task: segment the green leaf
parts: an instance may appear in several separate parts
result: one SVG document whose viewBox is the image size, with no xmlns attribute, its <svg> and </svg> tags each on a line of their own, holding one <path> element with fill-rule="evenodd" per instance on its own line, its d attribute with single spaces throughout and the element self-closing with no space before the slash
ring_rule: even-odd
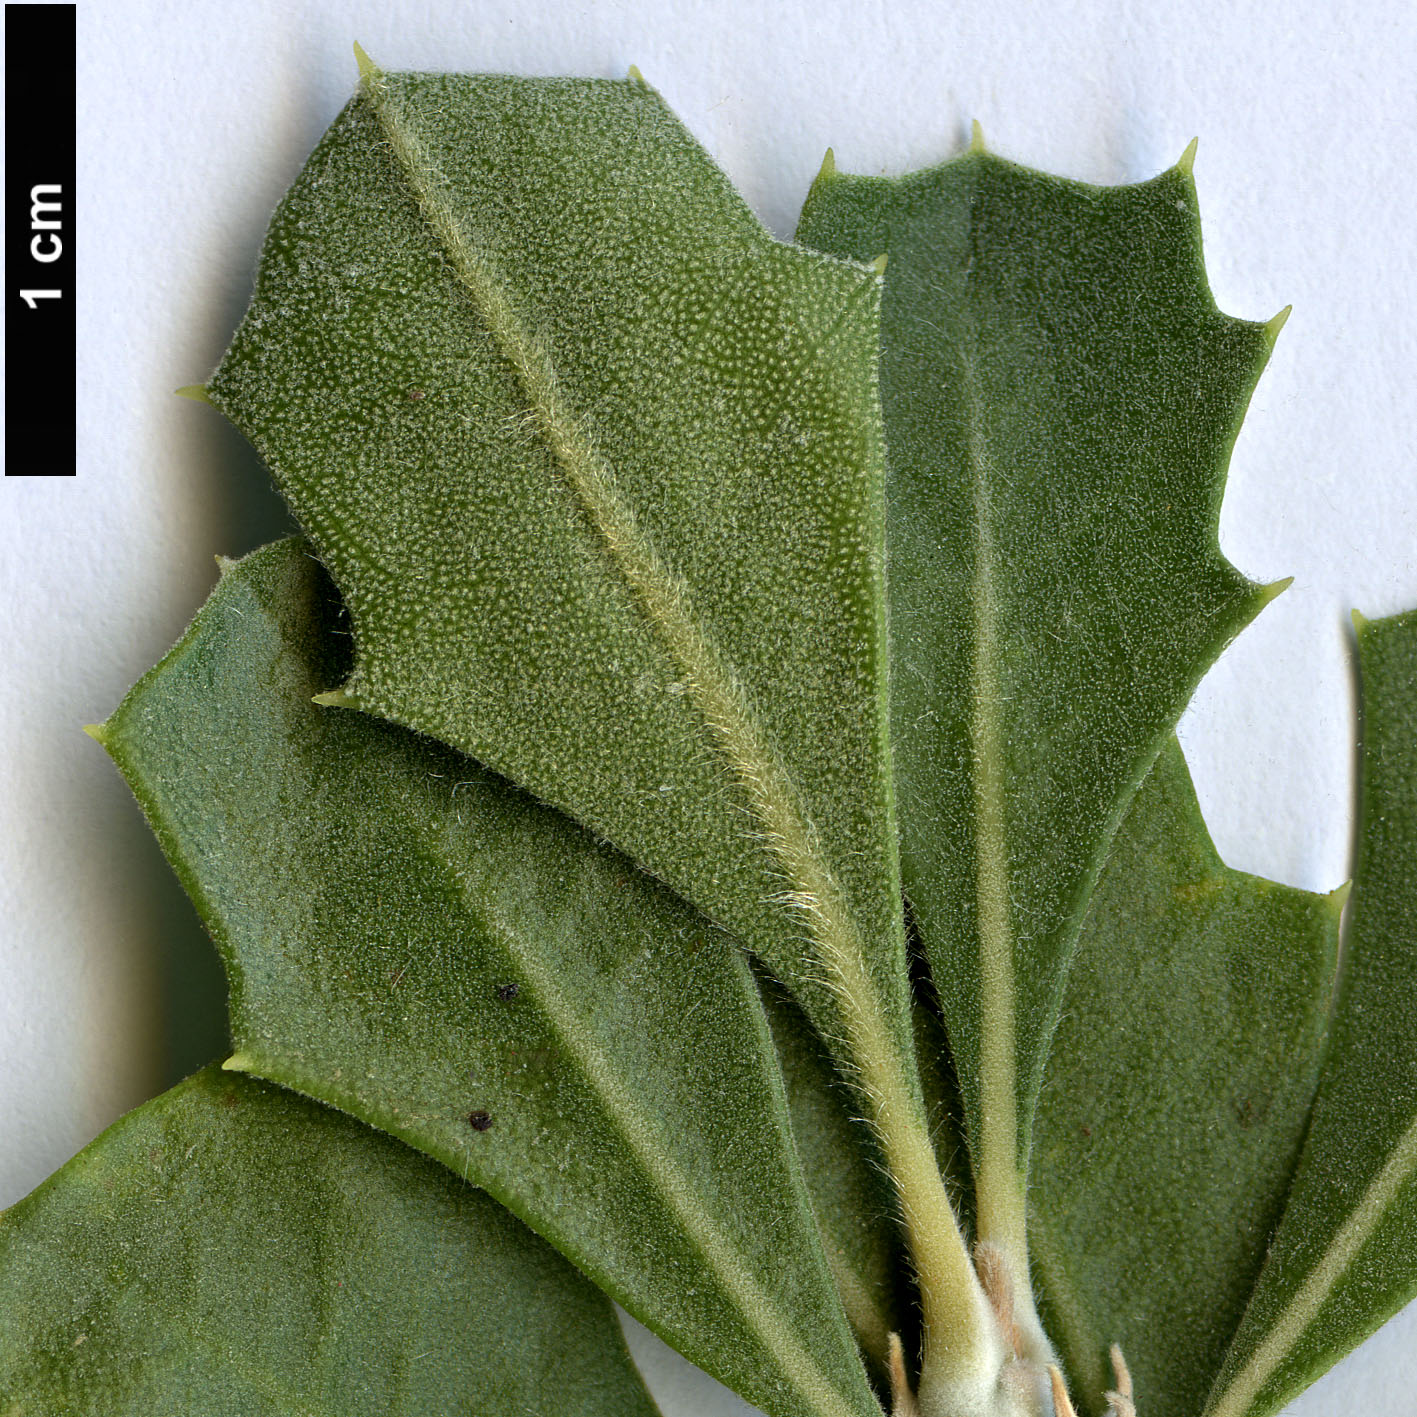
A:
<svg viewBox="0 0 1417 1417">
<path fill-rule="evenodd" d="M 1417 611 L 1369 623 L 1357 617 L 1362 711 L 1359 847 L 1352 902 L 1331 1036 L 1308 1136 L 1284 1216 L 1250 1307 L 1206 1408 L 1208 1417 L 1270 1417 L 1417 1294 Z"/>
<path fill-rule="evenodd" d="M 444 1413 L 488 1417 L 533 1411 L 551 1417 L 653 1417 L 655 1409 L 634 1370 L 609 1301 L 496 1203 L 391 1139 L 285 1091 L 211 1067 L 126 1116 L 0 1220 L 0 1388 L 10 1417 L 89 1413 L 110 1417 L 302 1417 Z"/>
<path fill-rule="evenodd" d="M 250 311 L 209 387 L 211 399 L 255 441 L 348 602 L 355 636 L 356 666 L 337 701 L 403 723 L 455 746 L 588 824 L 748 942 L 835 1038 L 837 974 L 870 988 L 902 1047 L 908 1020 L 886 740 L 880 430 L 874 385 L 879 280 L 870 271 L 775 243 L 655 93 L 642 83 L 374 73 L 321 142 L 272 221 Z"/>
<path fill-rule="evenodd" d="M 735 943 L 604 844 L 451 750 L 371 717 L 316 707 L 311 696 L 348 669 L 348 636 L 329 580 L 301 542 L 282 542 L 233 565 L 179 646 L 135 688 L 101 732 L 214 936 L 230 973 L 234 1066 L 302 1090 L 402 1138 L 493 1194 L 681 1352 L 773 1414 L 865 1414 L 877 1412 L 820 1248 L 791 1144 L 781 1083 L 747 961 Z"/>
<path fill-rule="evenodd" d="M 961 1084 L 977 1186 L 980 1235 L 1006 1251 L 1017 1291 L 1026 1293 L 1024 1183 L 1031 1119 L 1077 928 L 1102 856 L 1128 801 L 1207 665 L 1272 593 L 1247 583 L 1222 557 L 1215 537 L 1225 463 L 1247 400 L 1272 343 L 1272 329 L 1219 315 L 1204 279 L 1194 187 L 1185 164 L 1141 185 L 1107 189 L 1046 177 L 975 149 L 951 162 L 901 179 L 838 176 L 829 162 L 806 202 L 798 239 L 846 257 L 887 257 L 880 384 L 888 439 L 887 538 L 890 559 L 891 711 L 905 884 L 935 974 Z"/>
<path fill-rule="evenodd" d="M 927 1321 L 952 1380 L 993 1383 L 989 1316 L 933 1162 L 912 1037 L 887 726 L 882 442 L 876 384 L 878 277 L 872 270 L 774 242 L 658 97 L 636 78 L 623 83 L 380 73 L 366 64 L 363 88 L 324 137 L 272 221 L 251 308 L 209 388 L 211 399 L 256 442 L 349 604 L 357 656 L 351 676 L 323 702 L 366 710 L 450 743 L 587 825 L 743 940 L 794 993 L 869 1108 L 898 1190 Z"/>
<path fill-rule="evenodd" d="M 1209 840 L 1179 746 L 1173 738 L 1161 752 L 1117 834 L 1082 927 L 1038 1110 L 1029 1197 L 1031 1250 L 1048 1325 L 1087 1409 L 1100 1414 L 1111 1379 L 1108 1345 L 1119 1343 L 1136 1383 L 1138 1410 L 1148 1417 L 1198 1417 L 1245 1309 L 1286 1197 L 1314 1096 L 1332 989 L 1339 916 L 1346 889 L 1321 897 L 1225 868 Z"/>
</svg>

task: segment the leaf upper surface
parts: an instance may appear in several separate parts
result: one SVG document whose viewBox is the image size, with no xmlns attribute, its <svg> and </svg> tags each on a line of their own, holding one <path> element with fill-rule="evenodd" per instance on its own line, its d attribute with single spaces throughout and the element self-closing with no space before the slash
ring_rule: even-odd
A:
<svg viewBox="0 0 1417 1417">
<path fill-rule="evenodd" d="M 1244 1312 L 1288 1191 L 1312 1105 L 1332 989 L 1342 891 L 1325 898 L 1225 868 L 1210 842 L 1179 746 L 1172 737 L 1135 796 L 1094 890 L 1073 963 L 1038 1110 L 1029 1196 L 1031 1252 L 1049 1326 L 1087 1410 L 1101 1414 L 1111 1379 L 1108 1345 L 1121 1345 L 1136 1384 L 1138 1410 L 1150 1417 L 1198 1417 Z"/>
<path fill-rule="evenodd" d="M 643 83 L 397 74 L 376 76 L 327 133 L 273 220 L 249 313 L 209 387 L 212 400 L 254 439 L 350 604 L 357 657 L 343 700 L 451 743 L 584 822 L 751 944 L 834 1039 L 838 954 L 865 968 L 900 1050 L 910 1038 L 884 706 L 882 451 L 875 381 L 878 277 L 858 267 L 774 242 L 663 104 Z M 824 953 L 815 926 L 827 915 L 839 939 Z"/>
<path fill-rule="evenodd" d="M 492 1193 L 680 1351 L 770 1413 L 864 1417 L 877 1412 L 824 1260 L 789 1137 L 782 1086 L 746 957 L 733 941 L 610 848 L 452 750 L 372 717 L 315 706 L 311 696 L 348 669 L 348 639 L 330 583 L 302 542 L 282 542 L 233 565 L 181 644 L 131 692 L 102 733 L 219 944 L 232 981 L 233 1064 L 306 1092 L 399 1136 Z"/>
<path fill-rule="evenodd" d="M 890 575 L 891 709 L 905 884 L 937 980 L 963 1094 L 984 1232 L 1022 1252 L 1023 1175 L 1032 1113 L 1077 928 L 1106 846 L 1129 800 L 1206 666 L 1267 598 L 1223 560 L 1215 537 L 1224 471 L 1242 413 L 1271 343 L 1266 328 L 1219 315 L 1204 280 L 1194 186 L 1179 168 L 1138 186 L 1106 189 L 1054 179 L 978 151 L 900 180 L 823 174 L 807 201 L 797 238 L 846 257 L 887 256 L 880 379 L 888 443 L 887 536 Z"/>
<path fill-rule="evenodd" d="M 1205 1410 L 1213 1417 L 1270 1417 L 1417 1293 L 1417 611 L 1360 624 L 1358 632 L 1362 719 L 1359 844 L 1348 930 L 1331 1034 L 1309 1133 L 1287 1206 L 1253 1299 Z"/>
<path fill-rule="evenodd" d="M 347 1417 L 418 1417 L 431 1412 L 487 1417 L 529 1412 L 568 1417 L 655 1417 L 607 1299 L 503 1208 L 423 1157 L 349 1119 L 281 1089 L 211 1067 L 122 1119 L 34 1193 L 0 1216 L 0 1390 L 13 1417 L 90 1413 L 113 1417 Z"/>
</svg>

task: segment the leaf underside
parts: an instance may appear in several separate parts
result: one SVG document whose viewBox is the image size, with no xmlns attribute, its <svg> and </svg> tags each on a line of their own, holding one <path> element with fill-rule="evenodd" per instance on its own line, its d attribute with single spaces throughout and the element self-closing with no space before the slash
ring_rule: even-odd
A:
<svg viewBox="0 0 1417 1417">
<path fill-rule="evenodd" d="M 821 176 L 792 247 L 775 243 L 644 83 L 368 73 L 273 218 L 251 307 L 208 392 L 259 448 L 309 534 L 235 563 L 180 645 L 136 687 L 101 732 L 213 934 L 231 978 L 235 1068 L 310 1094 L 438 1159 L 445 1170 L 295 1095 L 210 1069 L 122 1122 L 0 1222 L 0 1377 L 38 1411 L 100 1394 L 107 1410 L 652 1413 L 605 1303 L 523 1221 L 656 1332 L 773 1417 L 881 1417 L 846 1318 L 878 1366 L 893 1331 L 917 1354 L 921 1323 L 883 1166 L 903 1119 L 913 1165 L 934 1141 L 966 1228 L 1026 1255 L 1080 1410 L 1101 1414 L 1109 1342 L 1129 1356 L 1144 1417 L 1268 1417 L 1417 1290 L 1417 615 L 1363 625 L 1363 836 L 1346 964 L 1332 994 L 1339 903 L 1228 871 L 1207 838 L 1172 727 L 1203 670 L 1271 596 L 1224 561 L 1215 536 L 1226 460 L 1274 331 L 1219 314 L 1207 288 L 1189 168 L 1111 190 L 1045 177 L 978 151 L 904 179 Z M 914 921 L 945 1025 L 909 993 L 905 917 Z"/>
<path fill-rule="evenodd" d="M 963 1095 L 984 1231 L 1021 1248 L 1024 1180 L 1031 1119 L 1076 932 L 1105 849 L 1128 802 L 1207 666 L 1268 598 L 1221 557 L 1216 532 L 1227 455 L 1272 340 L 1265 327 L 1220 315 L 1204 279 L 1194 184 L 1179 167 L 1140 185 L 1101 189 L 1047 176 L 977 151 L 899 180 L 822 173 L 805 206 L 797 239 L 848 258 L 888 257 L 882 311 L 881 391 L 888 445 L 887 536 L 890 570 L 891 726 L 906 888 L 937 983 Z"/>
<path fill-rule="evenodd" d="M 875 1408 L 828 1273 L 792 1148 L 773 1050 L 745 956 L 721 931 L 573 824 L 451 750 L 371 717 L 315 706 L 311 697 L 347 669 L 348 639 L 333 588 L 303 543 L 290 540 L 232 565 L 184 640 L 133 690 L 102 732 L 219 946 L 230 974 L 234 1065 L 301 1090 L 398 1136 L 492 1193 L 677 1349 L 772 1413 L 874 1413 Z"/>
<path fill-rule="evenodd" d="M 1288 1203 L 1252 1302 L 1206 1408 L 1209 1417 L 1270 1417 L 1417 1294 L 1417 1033 L 1412 1012 L 1417 995 L 1417 611 L 1360 624 L 1358 633 L 1361 703 L 1359 841 L 1351 910 L 1331 1032 L 1311 1125 Z"/>
<path fill-rule="evenodd" d="M 321 1417 L 325 1414 L 413 1417 L 432 1412 L 487 1417 L 530 1412 L 596 1417 L 656 1417 L 605 1297 L 497 1204 L 406 1147 L 289 1092 L 212 1067 L 123 1118 L 29 1197 L 0 1216 L 0 1390 L 10 1417 L 81 1413 L 120 1417 Z"/>
<path fill-rule="evenodd" d="M 278 210 L 267 239 L 252 306 L 208 391 L 259 448 L 350 606 L 357 656 L 342 701 L 453 744 L 591 827 L 750 944 L 833 1041 L 845 1030 L 835 1005 L 842 967 L 862 971 L 896 1049 L 908 1047 L 909 1023 L 886 738 L 881 435 L 875 385 L 878 276 L 861 268 L 774 242 L 657 95 L 641 83 L 399 74 L 373 77 L 330 129 Z"/>
<path fill-rule="evenodd" d="M 1031 1248 L 1046 1317 L 1083 1409 L 1101 1417 L 1112 1378 L 1107 1347 L 1118 1342 L 1129 1361 L 1144 1417 L 1198 1417 L 1249 1299 L 1287 1193 L 1313 1099 L 1332 989 L 1342 891 L 1322 897 L 1232 871 L 1220 862 L 1206 832 L 1180 749 L 1172 737 L 1145 779 L 1113 843 L 1083 924 L 1040 1100 L 1029 1192 Z"/>
</svg>

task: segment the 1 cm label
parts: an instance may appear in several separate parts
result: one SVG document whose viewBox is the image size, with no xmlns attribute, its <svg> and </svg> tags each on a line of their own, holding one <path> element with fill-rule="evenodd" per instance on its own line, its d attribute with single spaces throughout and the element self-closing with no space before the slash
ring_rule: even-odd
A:
<svg viewBox="0 0 1417 1417">
<path fill-rule="evenodd" d="M 32 234 L 29 249 L 32 259 L 41 264 L 49 264 L 59 260 L 63 253 L 62 224 L 62 186 L 58 184 L 41 184 L 30 188 L 30 227 Z M 63 293 L 61 289 L 23 289 L 18 293 L 31 310 L 37 310 L 40 299 L 60 299 Z"/>
</svg>

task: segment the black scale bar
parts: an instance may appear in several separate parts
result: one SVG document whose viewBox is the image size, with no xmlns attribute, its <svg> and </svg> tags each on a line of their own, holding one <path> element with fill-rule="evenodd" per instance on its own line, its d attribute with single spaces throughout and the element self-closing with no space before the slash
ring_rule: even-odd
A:
<svg viewBox="0 0 1417 1417">
<path fill-rule="evenodd" d="M 5 476 L 72 476 L 76 474 L 74 222 L 75 152 L 75 6 L 6 3 L 5 8 L 5 354 Z"/>
</svg>

